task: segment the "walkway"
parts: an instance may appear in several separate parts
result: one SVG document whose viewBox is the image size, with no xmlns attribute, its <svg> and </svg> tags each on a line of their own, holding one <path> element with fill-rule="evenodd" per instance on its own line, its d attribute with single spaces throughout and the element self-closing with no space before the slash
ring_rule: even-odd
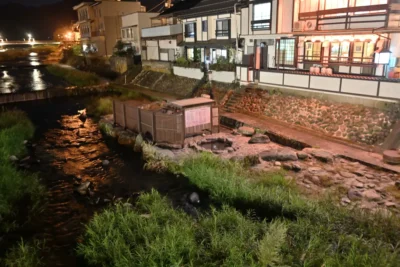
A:
<svg viewBox="0 0 400 267">
<path fill-rule="evenodd" d="M 243 123 L 246 125 L 256 128 L 262 129 L 266 129 L 284 137 L 302 142 L 312 147 L 326 150 L 340 156 L 361 162 L 368 165 L 371 165 L 395 172 L 400 173 L 400 166 L 396 166 L 385 164 L 382 159 L 382 155 L 371 151 L 367 151 L 365 147 L 354 145 L 347 145 L 343 142 L 340 142 L 328 137 L 325 138 L 318 134 L 314 134 L 311 132 L 306 132 L 286 123 L 275 121 L 264 116 L 253 115 L 249 115 L 238 113 L 223 113 L 220 115 Z"/>
</svg>

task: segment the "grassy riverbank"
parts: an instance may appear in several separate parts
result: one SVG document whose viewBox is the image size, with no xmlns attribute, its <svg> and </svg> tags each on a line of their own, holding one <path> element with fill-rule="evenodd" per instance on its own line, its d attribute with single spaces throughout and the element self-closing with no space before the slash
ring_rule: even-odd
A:
<svg viewBox="0 0 400 267">
<path fill-rule="evenodd" d="M 0 53 L 0 62 L 3 61 L 13 61 L 23 59 L 29 57 L 31 53 L 36 53 L 40 56 L 43 56 L 48 55 L 55 51 L 58 48 L 54 46 L 38 46 L 33 48 L 25 49 L 11 49 L 4 52 Z"/>
<path fill-rule="evenodd" d="M 51 65 L 47 67 L 47 70 L 53 75 L 61 78 L 68 82 L 69 84 L 80 87 L 87 86 L 97 85 L 101 83 L 101 80 L 96 74 L 88 72 L 81 71 L 71 68 L 63 67 L 55 65 Z"/>
<path fill-rule="evenodd" d="M 24 218 L 23 223 L 26 219 L 27 215 L 39 209 L 39 205 L 42 199 L 44 189 L 40 184 L 38 178 L 34 175 L 19 171 L 10 160 L 10 156 L 15 156 L 21 158 L 26 153 L 23 141 L 32 138 L 34 133 L 34 128 L 32 124 L 24 113 L 19 111 L 5 111 L 0 114 L 0 205 L 0 230 L 7 232 L 17 227 L 20 222 L 15 220 L 18 218 Z"/>
<path fill-rule="evenodd" d="M 302 195 L 293 183 L 287 182 L 282 174 L 260 172 L 252 171 L 239 162 L 227 161 L 210 154 L 206 153 L 184 159 L 180 164 L 166 163 L 161 165 L 178 174 L 183 175 L 194 185 L 207 194 L 217 207 L 225 207 L 202 214 L 197 221 L 179 210 L 173 209 L 170 204 L 155 193 L 143 196 L 134 209 L 119 207 L 97 215 L 88 227 L 79 251 L 89 262 L 104 266 L 262 266 L 396 266 L 400 261 L 398 242 L 400 238 L 400 222 L 398 218 L 379 213 L 372 214 L 357 209 L 351 210 L 337 206 L 333 199 L 321 200 L 309 199 Z M 159 157 L 149 157 L 149 166 L 160 166 Z M 241 214 L 251 214 L 251 218 L 246 217 Z"/>
<path fill-rule="evenodd" d="M 134 100 L 142 102 L 143 104 L 148 103 L 159 100 L 159 99 L 143 93 L 137 91 L 113 84 L 109 86 L 111 91 L 113 92 L 113 96 L 103 97 L 97 99 L 91 104 L 87 108 L 87 113 L 92 116 L 96 118 L 113 113 L 113 100 L 127 101 L 128 100 Z"/>
</svg>

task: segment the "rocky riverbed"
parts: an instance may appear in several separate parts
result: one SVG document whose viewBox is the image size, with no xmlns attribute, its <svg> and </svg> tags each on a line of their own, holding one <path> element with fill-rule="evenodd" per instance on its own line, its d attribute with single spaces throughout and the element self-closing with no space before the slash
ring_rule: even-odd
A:
<svg viewBox="0 0 400 267">
<path fill-rule="evenodd" d="M 187 138 L 183 149 L 174 149 L 156 148 L 157 153 L 162 157 L 172 160 L 177 160 L 190 154 L 205 151 L 214 153 L 225 159 L 240 160 L 247 160 L 255 169 L 270 172 L 279 172 L 284 171 L 286 179 L 293 180 L 302 189 L 304 193 L 313 196 L 321 197 L 328 193 L 337 197 L 341 205 L 352 207 L 356 206 L 364 209 L 373 210 L 389 209 L 395 213 L 400 213 L 400 175 L 368 166 L 342 158 L 327 151 L 314 148 L 306 148 L 299 150 L 290 147 L 286 147 L 270 141 L 268 135 L 256 133 L 254 129 L 242 126 L 237 132 L 222 128 L 221 133 Z M 119 143 L 123 144 L 127 134 L 134 136 L 136 134 L 127 132 L 120 128 L 112 128 L 112 116 L 102 122 L 107 125 L 114 137 L 122 136 Z"/>
</svg>

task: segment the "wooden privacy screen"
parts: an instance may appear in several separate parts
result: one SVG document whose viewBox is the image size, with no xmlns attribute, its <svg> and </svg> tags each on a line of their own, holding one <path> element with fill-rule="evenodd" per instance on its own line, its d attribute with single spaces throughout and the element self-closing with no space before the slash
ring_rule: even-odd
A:
<svg viewBox="0 0 400 267">
<path fill-rule="evenodd" d="M 183 108 L 183 112 L 178 113 L 168 114 L 158 111 L 145 110 L 141 108 L 135 103 L 124 102 L 113 100 L 114 122 L 124 128 L 140 133 L 146 138 L 158 143 L 179 144 L 183 146 L 185 138 L 191 136 L 202 133 L 206 130 L 216 133 L 219 132 L 219 119 L 218 108 L 214 107 L 210 104 L 197 106 L 188 108 Z"/>
</svg>

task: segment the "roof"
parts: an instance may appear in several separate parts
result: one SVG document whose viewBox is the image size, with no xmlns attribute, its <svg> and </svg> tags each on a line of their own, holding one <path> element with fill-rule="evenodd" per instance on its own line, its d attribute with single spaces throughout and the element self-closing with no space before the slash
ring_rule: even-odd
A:
<svg viewBox="0 0 400 267">
<path fill-rule="evenodd" d="M 166 9 L 158 16 L 161 17 L 168 17 L 176 15 L 180 12 L 185 11 L 192 7 L 201 1 L 202 0 L 181 0 L 177 2 L 174 2 L 174 4 L 171 8 L 167 9 Z"/>
<path fill-rule="evenodd" d="M 198 98 L 193 98 L 180 100 L 171 102 L 170 105 L 173 105 L 181 108 L 186 107 L 197 106 L 201 105 L 212 104 L 216 102 L 212 99 L 200 97 Z"/>
<path fill-rule="evenodd" d="M 87 1 L 86 2 L 82 2 L 77 5 L 73 6 L 73 10 L 77 10 L 82 7 L 86 5 L 90 5 L 94 3 L 95 2 L 91 2 Z"/>
<path fill-rule="evenodd" d="M 214 15 L 226 13 L 233 13 L 235 4 L 238 3 L 238 0 L 201 0 L 197 4 L 191 7 L 183 12 L 181 12 L 177 15 L 181 18 L 190 18 L 203 16 L 210 15 Z"/>
<path fill-rule="evenodd" d="M 207 41 L 186 42 L 182 42 L 178 44 L 179 46 L 196 47 L 200 47 L 219 48 L 223 48 L 229 46 L 234 46 L 235 42 L 235 39 L 220 39 L 222 40 L 216 39 L 211 39 Z"/>
</svg>

